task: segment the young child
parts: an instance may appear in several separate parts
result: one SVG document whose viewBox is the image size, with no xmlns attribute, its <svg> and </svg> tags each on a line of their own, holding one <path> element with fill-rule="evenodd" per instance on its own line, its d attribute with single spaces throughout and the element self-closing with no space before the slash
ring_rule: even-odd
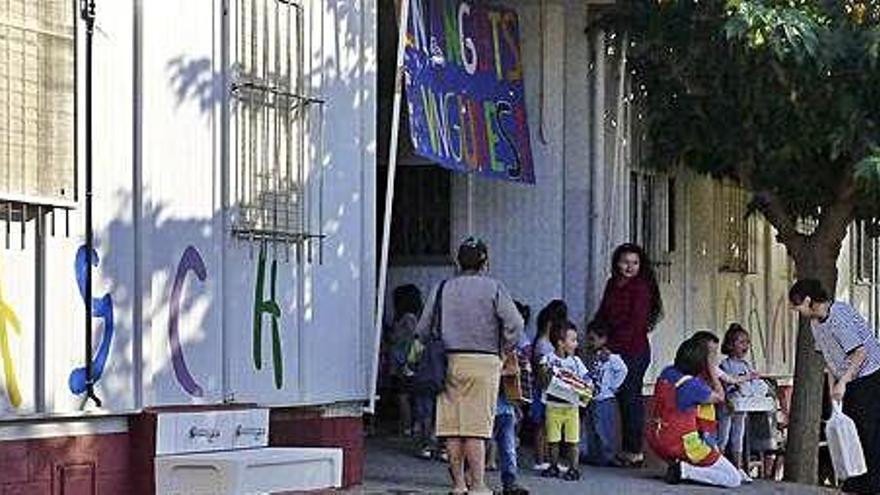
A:
<svg viewBox="0 0 880 495">
<path fill-rule="evenodd" d="M 727 400 L 744 395 L 742 388 L 745 384 L 760 377 L 745 358 L 750 349 L 750 340 L 748 332 L 739 324 L 732 323 L 725 334 L 721 348 L 721 352 L 727 356 L 719 365 L 721 370 L 728 376 L 732 378 L 733 383 L 726 384 Z M 737 468 L 743 469 L 743 442 L 746 432 L 746 422 L 747 412 L 732 412 L 729 408 L 719 407 L 719 447 L 723 453 L 730 444 L 731 460 Z"/>
<path fill-rule="evenodd" d="M 666 475 L 666 482 L 674 484 L 686 480 L 712 485 L 731 488 L 738 487 L 742 481 L 741 473 L 719 452 L 718 448 L 706 442 L 697 427 L 697 406 L 705 404 L 716 404 L 724 401 L 723 395 L 715 392 L 700 376 L 715 375 L 716 369 L 708 365 L 710 358 L 708 347 L 704 342 L 688 338 L 677 350 L 674 364 L 664 369 L 658 378 L 649 417 L 646 438 L 653 451 L 669 464 Z"/>
<path fill-rule="evenodd" d="M 531 369 L 539 370 L 541 361 L 547 356 L 555 352 L 550 336 L 551 330 L 554 326 L 567 322 L 567 306 L 565 302 L 559 299 L 553 299 L 538 313 L 536 325 L 536 333 L 531 346 Z M 536 471 L 542 472 L 551 466 L 546 460 L 547 448 L 545 434 L 545 410 L 542 387 L 536 385 L 533 389 L 533 395 L 529 410 L 529 416 L 534 432 L 535 464 L 532 468 Z"/>
<path fill-rule="evenodd" d="M 392 295 L 394 318 L 389 337 L 392 384 L 398 408 L 399 432 L 405 436 L 411 436 L 413 427 L 412 402 L 410 378 L 413 373 L 408 361 L 408 355 L 415 338 L 415 330 L 422 307 L 422 299 L 420 290 L 414 285 L 406 284 L 395 288 Z"/>
<path fill-rule="evenodd" d="M 586 411 L 582 423 L 584 427 L 581 432 L 580 454 L 582 462 L 599 466 L 613 465 L 616 445 L 615 435 L 618 427 L 616 414 L 617 408 L 615 395 L 627 375 L 627 368 L 622 358 L 608 350 L 607 345 L 609 327 L 606 323 L 597 320 L 588 324 L 582 358 L 588 370 L 589 377 L 594 387 L 594 396 Z"/>
<path fill-rule="evenodd" d="M 575 355 L 578 345 L 578 336 L 576 327 L 570 321 L 555 328 L 550 336 L 555 346 L 555 352 L 544 357 L 541 363 L 541 368 L 547 384 L 544 394 L 544 400 L 546 408 L 546 437 L 551 457 L 551 465 L 541 473 L 545 477 L 559 477 L 561 473 L 559 465 L 560 444 L 565 442 L 568 456 L 568 469 L 562 477 L 567 480 L 572 481 L 580 479 L 580 473 L 578 469 L 578 444 L 580 439 L 579 426 L 579 407 L 589 402 L 592 392 L 587 369 L 579 357 Z M 567 397 L 562 397 L 563 392 Z"/>
</svg>

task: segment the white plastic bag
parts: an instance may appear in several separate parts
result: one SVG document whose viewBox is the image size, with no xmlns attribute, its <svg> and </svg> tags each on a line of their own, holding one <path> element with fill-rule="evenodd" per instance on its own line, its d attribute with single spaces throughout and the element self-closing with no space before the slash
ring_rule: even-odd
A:
<svg viewBox="0 0 880 495">
<path fill-rule="evenodd" d="M 867 472 L 866 462 L 855 424 L 852 419 L 843 413 L 839 402 L 833 400 L 833 412 L 826 424 L 825 430 L 828 446 L 836 477 L 841 480 L 861 475 Z"/>
</svg>

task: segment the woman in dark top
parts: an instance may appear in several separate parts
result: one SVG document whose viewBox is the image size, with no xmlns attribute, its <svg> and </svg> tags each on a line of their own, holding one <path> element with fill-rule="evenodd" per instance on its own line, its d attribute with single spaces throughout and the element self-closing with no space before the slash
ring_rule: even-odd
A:
<svg viewBox="0 0 880 495">
<path fill-rule="evenodd" d="M 607 323 L 610 328 L 608 343 L 611 352 L 619 354 L 627 365 L 628 371 L 627 376 L 617 395 L 620 410 L 622 427 L 622 451 L 618 456 L 618 463 L 624 466 L 640 466 L 644 463 L 643 436 L 645 413 L 642 391 L 645 374 L 651 359 L 648 335 L 662 316 L 662 299 L 650 261 L 641 247 L 633 244 L 623 244 L 614 251 L 611 269 L 613 276 L 608 280 L 596 319 Z"/>
</svg>

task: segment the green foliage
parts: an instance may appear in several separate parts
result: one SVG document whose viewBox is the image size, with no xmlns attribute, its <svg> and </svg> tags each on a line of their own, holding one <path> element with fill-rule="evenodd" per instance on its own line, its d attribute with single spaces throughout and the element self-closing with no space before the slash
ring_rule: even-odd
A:
<svg viewBox="0 0 880 495">
<path fill-rule="evenodd" d="M 681 162 L 702 172 L 735 177 L 754 190 L 773 194 L 780 198 L 792 217 L 812 214 L 833 203 L 842 179 L 855 177 L 860 183 L 858 215 L 880 215 L 880 100 L 880 0 L 623 0 L 603 22 L 605 30 L 628 31 L 633 42 L 629 57 L 641 91 L 637 95 L 646 109 L 650 165 L 661 168 Z"/>
</svg>

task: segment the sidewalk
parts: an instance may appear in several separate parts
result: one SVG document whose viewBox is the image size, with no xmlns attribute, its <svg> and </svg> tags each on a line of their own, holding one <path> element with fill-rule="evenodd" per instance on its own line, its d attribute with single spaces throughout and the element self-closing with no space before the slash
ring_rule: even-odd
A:
<svg viewBox="0 0 880 495">
<path fill-rule="evenodd" d="M 413 456 L 407 442 L 400 438 L 368 438 L 366 444 L 365 484 L 346 492 L 353 494 L 394 494 L 447 493 L 449 482 L 446 464 L 435 461 L 423 461 Z M 662 473 L 657 469 L 629 470 L 605 468 L 594 468 L 586 466 L 582 468 L 583 478 L 578 482 L 544 479 L 529 470 L 521 470 L 520 483 L 536 494 L 567 494 L 571 493 L 586 494 L 619 495 L 636 493 L 653 494 L 720 494 L 722 489 L 685 485 L 667 485 L 660 478 Z M 835 491 L 794 484 L 757 481 L 732 491 L 739 494 L 789 494 L 794 495 L 829 494 Z M 501 487 L 497 473 L 488 473 L 489 487 Z"/>
</svg>

